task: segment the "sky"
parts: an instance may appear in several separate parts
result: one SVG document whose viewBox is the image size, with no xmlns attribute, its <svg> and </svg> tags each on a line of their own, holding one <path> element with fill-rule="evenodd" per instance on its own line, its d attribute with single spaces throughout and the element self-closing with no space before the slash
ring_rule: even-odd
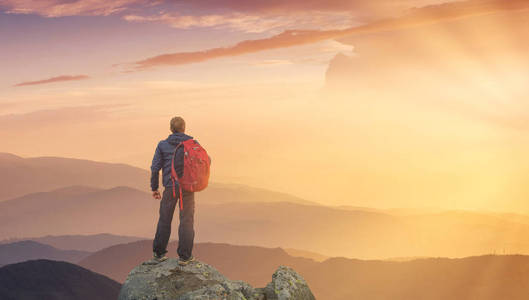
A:
<svg viewBox="0 0 529 300">
<path fill-rule="evenodd" d="M 389 208 L 393 207 L 459 209 L 529 213 L 527 180 L 529 168 L 528 105 L 529 1 L 474 0 L 462 1 L 424 0 L 332 1 L 227 0 L 211 1 L 77 0 L 0 0 L 0 150 L 26 157 L 55 156 L 125 163 L 148 169 L 156 144 L 169 134 L 169 119 L 178 114 L 187 120 L 187 133 L 198 139 L 213 157 L 212 181 L 245 184 L 289 193 L 324 204 Z"/>
</svg>

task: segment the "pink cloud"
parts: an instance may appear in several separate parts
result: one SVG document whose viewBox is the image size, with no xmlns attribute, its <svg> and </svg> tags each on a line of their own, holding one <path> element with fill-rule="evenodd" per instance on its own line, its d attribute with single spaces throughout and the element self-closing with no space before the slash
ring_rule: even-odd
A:
<svg viewBox="0 0 529 300">
<path fill-rule="evenodd" d="M 373 1 L 367 0 L 352 1 L 334 0 L 323 1 L 319 0 L 291 0 L 287 1 L 281 0 L 222 0 L 216 1 L 200 0 L 192 1 L 165 1 L 160 6 L 159 13 L 143 14 L 139 10 L 122 18 L 131 22 L 153 22 L 166 24 L 172 27 L 182 29 L 202 27 L 227 29 L 248 32 L 262 32 L 274 30 L 302 29 L 316 29 L 321 30 L 342 29 L 369 19 L 400 15 L 407 9 L 418 6 L 424 5 L 425 0 L 408 0 L 404 1 L 382 0 Z M 453 1 L 455 0 L 427 0 L 427 3 Z"/>
<path fill-rule="evenodd" d="M 367 0 L 352 1 L 336 0 L 251 0 L 220 0 L 216 1 L 204 0 L 185 1 L 181 0 L 111 0 L 41 0 L 37 1 L 27 0 L 0 0 L 0 10 L 12 14 L 34 14 L 46 17 L 82 16 L 106 16 L 120 13 L 124 14 L 123 19 L 132 22 L 154 22 L 166 24 L 175 28 L 185 29 L 192 28 L 217 28 L 247 32 L 263 32 L 272 30 L 276 33 L 282 30 L 303 28 L 325 30 L 346 28 L 354 25 L 353 21 L 368 18 L 399 15 L 406 9 L 422 4 L 425 0 L 408 0 L 404 1 L 382 0 L 373 1 Z M 437 1 L 454 1 L 452 0 L 426 0 L 431 3 Z"/>
<path fill-rule="evenodd" d="M 63 76 L 59 76 L 46 79 L 43 80 L 33 81 L 22 82 L 14 85 L 16 87 L 33 85 L 37 85 L 50 83 L 68 81 L 73 81 L 82 80 L 90 78 L 89 76 L 85 75 L 61 75 Z"/>
<path fill-rule="evenodd" d="M 182 15 L 189 16 L 202 15 L 206 16 L 232 14 L 262 15 L 289 16 L 301 12 L 330 13 L 328 12 L 353 14 L 357 16 L 382 16 L 395 15 L 411 7 L 424 5 L 425 0 L 408 0 L 404 1 L 384 0 L 373 1 L 369 0 L 350 1 L 344 0 L 255 0 L 220 0 L 216 1 L 202 0 L 101 0 L 0 0 L 0 10 L 14 14 L 35 14 L 47 17 L 57 17 L 81 15 L 88 16 L 106 16 L 124 11 L 138 8 L 135 12 L 148 7 L 158 7 L 164 13 L 172 14 L 186 12 Z M 427 3 L 453 1 L 455 0 L 427 0 Z M 153 18 L 152 16 L 140 16 L 146 19 Z"/>
<path fill-rule="evenodd" d="M 268 38 L 243 41 L 233 46 L 224 48 L 215 48 L 201 51 L 172 53 L 160 55 L 135 62 L 135 69 L 139 70 L 166 65 L 179 65 L 202 62 L 213 59 L 246 54 L 267 50 L 314 43 L 324 40 L 369 33 L 394 30 L 434 23 L 481 14 L 493 13 L 502 11 L 528 9 L 529 1 L 523 0 L 504 1 L 500 0 L 471 0 L 464 2 L 448 3 L 430 6 L 413 10 L 410 14 L 399 18 L 391 18 L 369 23 L 365 25 L 338 30 L 287 30 L 282 33 Z"/>
<path fill-rule="evenodd" d="M 166 54 L 149 58 L 135 63 L 136 69 L 145 69 L 157 66 L 166 65 L 180 65 L 201 62 L 217 58 L 240 55 L 244 54 L 257 52 L 265 50 L 280 48 L 311 43 L 339 36 L 340 30 L 326 31 L 315 31 L 309 30 L 305 31 L 299 30 L 290 30 L 266 39 L 252 40 L 244 41 L 239 43 L 234 46 L 226 48 L 215 48 L 207 50 L 195 52 L 186 52 Z"/>
<path fill-rule="evenodd" d="M 125 15 L 123 19 L 130 22 L 153 22 L 166 24 L 174 28 L 182 29 L 197 28 L 213 28 L 255 33 L 270 31 L 275 29 L 296 28 L 317 28 L 325 30 L 328 29 L 347 28 L 353 25 L 353 20 L 349 12 L 324 12 L 318 11 L 312 12 L 309 11 L 305 12 L 298 12 L 287 15 L 280 15 L 268 14 L 264 15 L 239 13 L 195 15 L 188 15 L 177 13 L 163 13 L 149 16 L 133 15 Z"/>
<path fill-rule="evenodd" d="M 107 16 L 122 11 L 135 4 L 147 3 L 147 0 L 79 0 L 75 1 L 67 0 L 41 0 L 37 1 L 25 0 L 0 0 L 0 8 L 4 8 L 6 13 L 17 14 L 35 14 L 47 17 L 57 17 L 83 15 L 90 16 L 96 16 L 100 15 Z"/>
<path fill-rule="evenodd" d="M 357 14 L 366 14 L 377 15 L 391 11 L 393 15 L 398 14 L 401 10 L 427 4 L 448 2 L 456 0 L 407 0 L 403 1 L 387 0 L 357 0 L 353 1 L 349 0 L 253 0 L 219 0 L 215 1 L 207 0 L 194 0 L 192 1 L 178 0 L 176 1 L 165 1 L 164 3 L 170 3 L 175 4 L 179 7 L 191 8 L 197 11 L 230 11 L 239 12 L 247 14 L 266 14 L 289 15 L 299 11 L 310 12 L 347 12 Z"/>
</svg>

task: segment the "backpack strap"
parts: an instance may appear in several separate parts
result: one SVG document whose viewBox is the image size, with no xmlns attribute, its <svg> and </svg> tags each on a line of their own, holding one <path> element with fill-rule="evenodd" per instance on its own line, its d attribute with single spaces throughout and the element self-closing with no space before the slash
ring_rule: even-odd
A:
<svg viewBox="0 0 529 300">
<path fill-rule="evenodd" d="M 176 198 L 175 183 L 178 182 L 178 176 L 175 169 L 174 164 L 176 153 L 179 147 L 183 145 L 181 141 L 176 147 L 172 157 L 171 166 L 171 178 L 173 185 L 172 187 L 173 197 Z M 179 183 L 179 194 L 180 210 L 183 210 L 183 208 L 182 187 Z"/>
</svg>

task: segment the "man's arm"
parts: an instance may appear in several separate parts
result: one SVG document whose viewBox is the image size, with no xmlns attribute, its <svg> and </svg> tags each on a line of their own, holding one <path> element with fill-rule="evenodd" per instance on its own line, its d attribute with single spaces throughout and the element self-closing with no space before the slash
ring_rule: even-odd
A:
<svg viewBox="0 0 529 300">
<path fill-rule="evenodd" d="M 151 166 L 151 189 L 153 192 L 153 197 L 158 200 L 160 195 L 158 191 L 159 185 L 159 172 L 162 167 L 163 162 L 162 160 L 162 156 L 159 144 L 158 145 L 154 154 Z"/>
</svg>

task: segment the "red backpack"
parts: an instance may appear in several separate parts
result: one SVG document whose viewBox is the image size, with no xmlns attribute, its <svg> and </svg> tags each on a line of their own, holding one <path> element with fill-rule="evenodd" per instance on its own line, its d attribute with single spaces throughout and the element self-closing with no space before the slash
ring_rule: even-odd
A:
<svg viewBox="0 0 529 300">
<path fill-rule="evenodd" d="M 179 182 L 180 204 L 180 210 L 183 210 L 182 195 L 182 188 L 186 191 L 193 192 L 201 191 L 207 187 L 209 178 L 211 161 L 205 149 L 194 139 L 189 139 L 178 144 L 173 155 L 171 165 L 171 178 L 173 182 L 173 197 L 176 197 L 175 186 L 175 182 Z M 178 178 L 174 165 L 175 156 L 177 151 L 182 146 L 184 151 L 183 176 Z"/>
</svg>

